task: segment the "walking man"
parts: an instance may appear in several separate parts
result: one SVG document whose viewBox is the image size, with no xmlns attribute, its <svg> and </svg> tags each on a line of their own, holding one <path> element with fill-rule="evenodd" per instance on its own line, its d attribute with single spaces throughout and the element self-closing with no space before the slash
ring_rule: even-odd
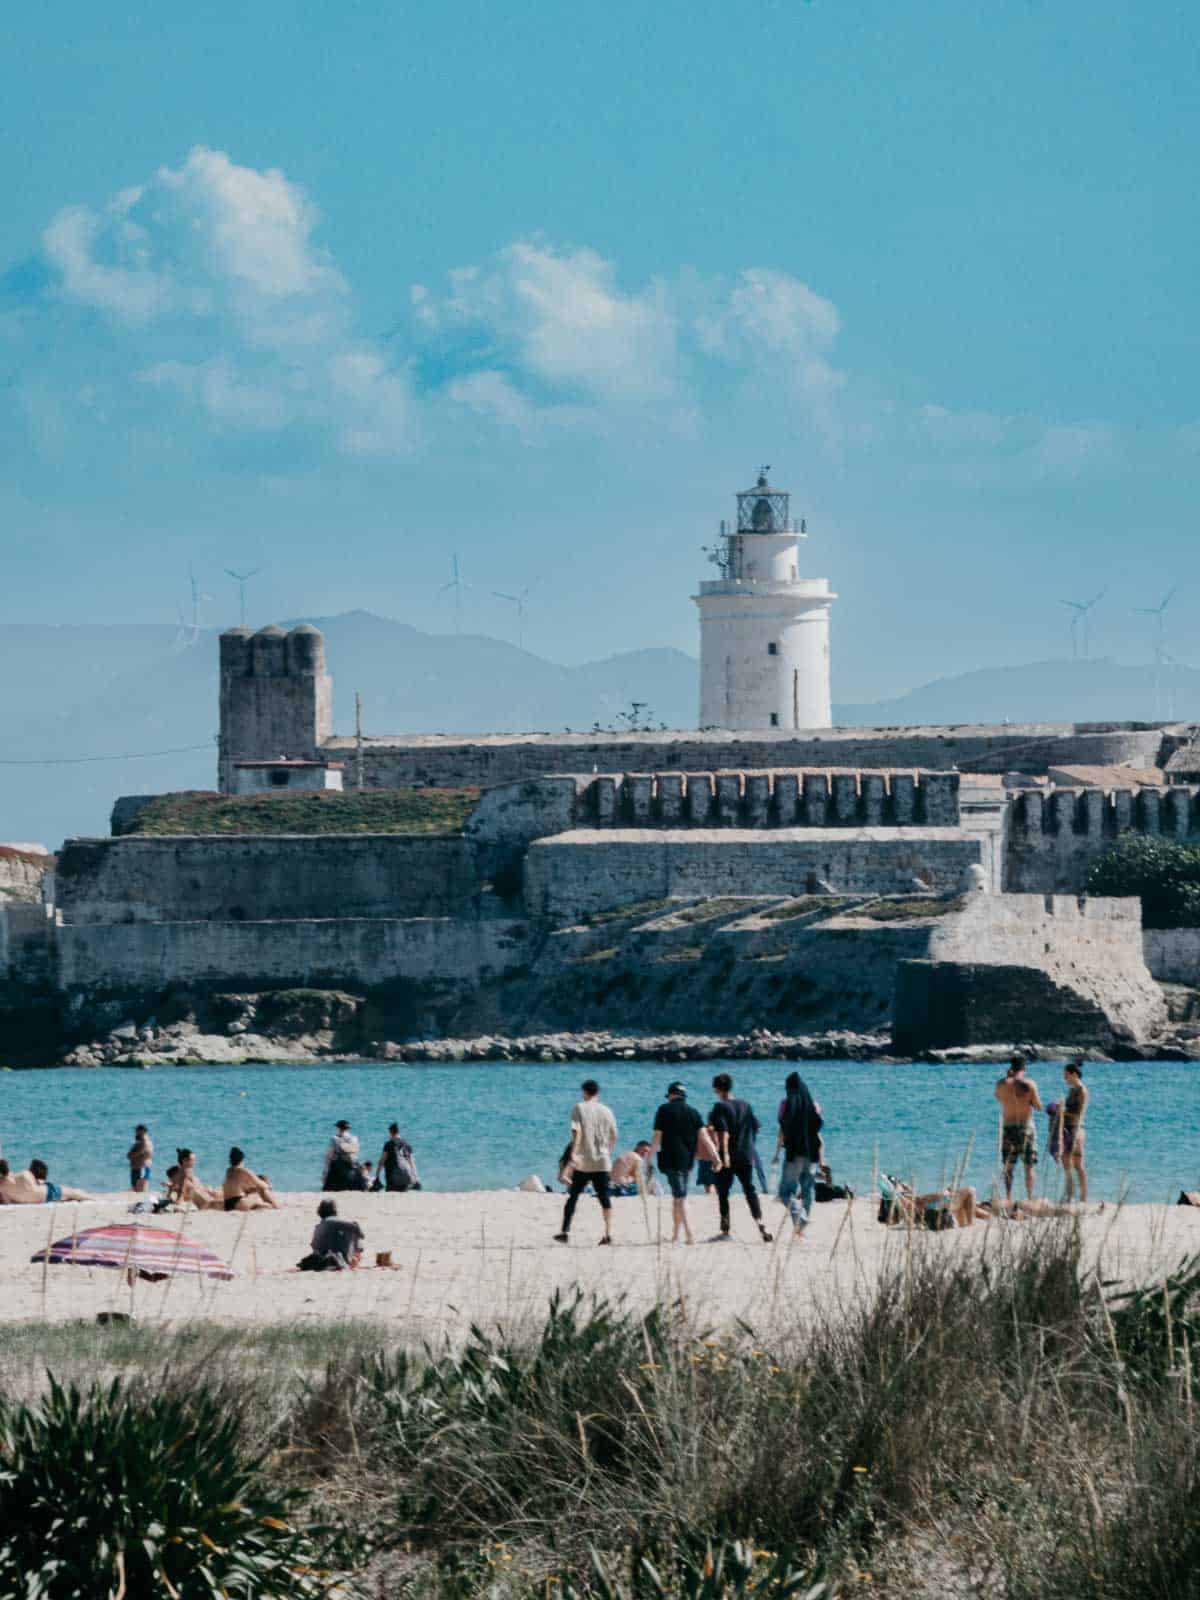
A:
<svg viewBox="0 0 1200 1600">
<path fill-rule="evenodd" d="M 670 1243 L 677 1243 L 681 1228 L 688 1245 L 695 1244 L 687 1204 L 689 1177 L 695 1158 L 697 1140 L 703 1123 L 699 1113 L 686 1103 L 686 1086 L 678 1080 L 668 1086 L 666 1099 L 655 1114 L 651 1150 L 657 1157 L 658 1168 L 669 1188 L 672 1198 L 673 1229 Z"/>
<path fill-rule="evenodd" d="M 1012 1057 L 1005 1076 L 995 1086 L 995 1097 L 1000 1104 L 1002 1113 L 1001 1159 L 1006 1198 L 1011 1203 L 1014 1168 L 1019 1161 L 1024 1164 L 1027 1196 L 1033 1199 L 1036 1185 L 1037 1146 L 1034 1113 L 1043 1109 L 1036 1083 L 1026 1076 L 1026 1061 L 1022 1055 Z"/>
<path fill-rule="evenodd" d="M 599 1083 L 589 1078 L 581 1086 L 583 1099 L 573 1107 L 571 1115 L 571 1146 L 567 1165 L 571 1167 L 570 1187 L 564 1210 L 561 1232 L 554 1236 L 557 1242 L 568 1243 L 571 1223 L 580 1196 L 590 1182 L 602 1209 L 604 1232 L 600 1245 L 611 1245 L 611 1216 L 610 1177 L 613 1150 L 617 1141 L 617 1124 L 612 1111 L 599 1100 Z"/>
<path fill-rule="evenodd" d="M 782 1151 L 784 1159 L 778 1191 L 779 1201 L 788 1207 L 796 1239 L 803 1239 L 815 1199 L 815 1184 L 821 1157 L 821 1133 L 823 1118 L 799 1072 L 792 1071 L 785 1080 L 786 1097 L 779 1111 L 779 1128 L 776 1156 Z"/>
<path fill-rule="evenodd" d="M 729 1195 L 735 1178 L 741 1183 L 751 1214 L 756 1223 L 763 1242 L 770 1243 L 773 1237 L 763 1224 L 761 1207 L 754 1180 L 755 1139 L 760 1125 L 749 1102 L 732 1097 L 733 1080 L 728 1073 L 720 1073 L 712 1080 L 717 1099 L 710 1114 L 709 1123 L 717 1139 L 720 1159 L 715 1181 L 720 1215 L 720 1240 L 730 1239 Z"/>
</svg>

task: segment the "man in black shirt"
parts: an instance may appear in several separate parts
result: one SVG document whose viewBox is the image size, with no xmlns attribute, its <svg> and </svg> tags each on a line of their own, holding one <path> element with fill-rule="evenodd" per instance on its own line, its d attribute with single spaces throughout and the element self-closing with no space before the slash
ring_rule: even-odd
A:
<svg viewBox="0 0 1200 1600">
<path fill-rule="evenodd" d="M 750 1210 L 764 1242 L 771 1243 L 773 1235 L 763 1225 L 761 1208 L 754 1182 L 755 1141 L 760 1125 L 749 1102 L 732 1097 L 733 1080 L 728 1073 L 720 1073 L 713 1080 L 713 1088 L 717 1096 L 708 1121 L 717 1139 L 721 1162 L 715 1178 L 720 1216 L 720 1240 L 730 1239 L 729 1195 L 735 1178 L 741 1183 Z"/>
<path fill-rule="evenodd" d="M 689 1246 L 694 1243 L 686 1201 L 690 1171 L 694 1163 L 697 1139 L 703 1124 L 700 1115 L 686 1103 L 686 1086 L 676 1080 L 668 1086 L 666 1101 L 659 1107 L 655 1117 L 651 1152 L 657 1155 L 659 1169 L 668 1184 L 672 1197 L 673 1230 L 670 1243 L 677 1243 L 681 1226 Z"/>
</svg>

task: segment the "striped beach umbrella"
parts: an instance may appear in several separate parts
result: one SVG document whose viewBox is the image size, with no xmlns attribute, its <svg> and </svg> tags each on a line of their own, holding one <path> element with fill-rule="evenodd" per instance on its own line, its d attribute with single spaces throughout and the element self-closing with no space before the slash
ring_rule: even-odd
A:
<svg viewBox="0 0 1200 1600">
<path fill-rule="evenodd" d="M 120 1224 L 89 1228 L 57 1241 L 31 1258 L 34 1263 L 66 1264 L 114 1268 L 136 1273 L 154 1282 L 173 1275 L 189 1275 L 228 1280 L 234 1277 L 233 1271 L 211 1250 L 179 1233 L 139 1224 Z"/>
</svg>

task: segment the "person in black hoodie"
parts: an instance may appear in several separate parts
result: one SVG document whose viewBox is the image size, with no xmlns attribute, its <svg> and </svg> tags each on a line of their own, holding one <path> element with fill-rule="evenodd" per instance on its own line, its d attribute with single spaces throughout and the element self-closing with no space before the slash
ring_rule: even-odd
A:
<svg viewBox="0 0 1200 1600">
<path fill-rule="evenodd" d="M 799 1073 L 792 1071 L 785 1080 L 786 1097 L 779 1109 L 779 1128 L 776 1159 L 781 1151 L 784 1157 L 778 1192 L 778 1200 L 788 1207 L 796 1239 L 802 1239 L 811 1216 L 821 1155 L 821 1131 L 824 1119 Z"/>
<path fill-rule="evenodd" d="M 709 1124 L 717 1143 L 720 1161 L 715 1180 L 720 1218 L 719 1242 L 731 1239 L 729 1196 L 735 1178 L 740 1182 L 750 1211 L 764 1243 L 770 1243 L 774 1237 L 763 1224 L 760 1201 L 755 1187 L 753 1166 L 756 1135 L 760 1125 L 749 1102 L 732 1096 L 733 1080 L 729 1074 L 721 1073 L 713 1078 L 713 1088 L 717 1098 L 709 1117 Z"/>
</svg>

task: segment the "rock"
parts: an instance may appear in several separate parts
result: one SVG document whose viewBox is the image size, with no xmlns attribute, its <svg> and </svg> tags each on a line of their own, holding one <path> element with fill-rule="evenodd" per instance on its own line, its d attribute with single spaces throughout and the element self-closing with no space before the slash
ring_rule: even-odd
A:
<svg viewBox="0 0 1200 1600">
<path fill-rule="evenodd" d="M 237 1036 L 246 1034 L 248 1031 L 248 1024 L 244 1021 L 239 1019 L 228 1023 L 225 1030 L 226 1034 L 230 1036 Z"/>
<path fill-rule="evenodd" d="M 110 1031 L 109 1038 L 113 1040 L 132 1040 L 137 1037 L 138 1031 L 136 1024 L 132 1021 L 126 1021 Z"/>
</svg>

